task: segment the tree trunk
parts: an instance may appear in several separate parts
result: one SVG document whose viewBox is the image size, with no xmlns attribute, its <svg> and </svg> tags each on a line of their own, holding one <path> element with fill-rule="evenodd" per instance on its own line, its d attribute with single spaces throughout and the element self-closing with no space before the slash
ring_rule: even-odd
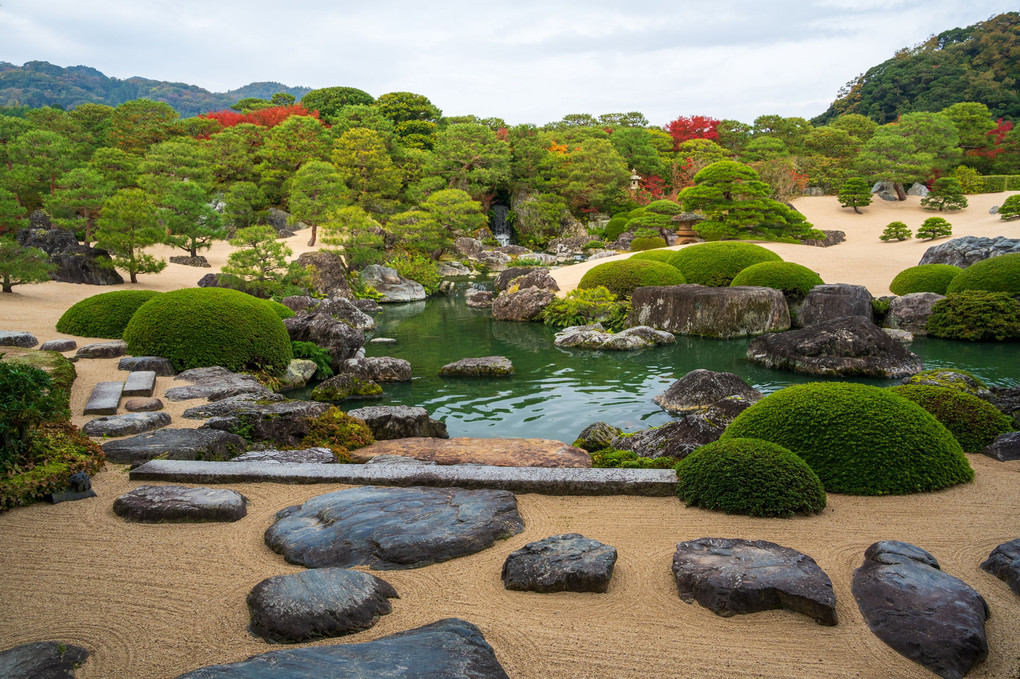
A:
<svg viewBox="0 0 1020 679">
<path fill-rule="evenodd" d="M 856 214 L 862 214 L 859 209 L 857 205 L 853 206 L 853 210 L 854 210 Z"/>
<path fill-rule="evenodd" d="M 137 283 L 137 275 L 136 271 L 132 270 L 131 272 L 130 270 L 130 282 L 133 283 Z"/>
<path fill-rule="evenodd" d="M 316 241 L 317 225 L 313 223 L 312 226 L 311 237 L 308 243 L 308 247 L 314 246 Z"/>
<path fill-rule="evenodd" d="M 13 292 L 12 288 L 12 284 L 9 276 L 4 274 L 2 284 L 2 292 L 7 293 L 11 293 Z"/>
<path fill-rule="evenodd" d="M 902 184 L 898 182 L 894 182 L 893 187 L 897 195 L 898 201 L 905 201 L 907 197 L 906 192 Z"/>
</svg>

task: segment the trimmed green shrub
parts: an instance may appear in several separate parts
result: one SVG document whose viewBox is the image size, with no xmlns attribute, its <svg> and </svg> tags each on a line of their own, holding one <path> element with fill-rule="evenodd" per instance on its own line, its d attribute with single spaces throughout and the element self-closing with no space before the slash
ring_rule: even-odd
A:
<svg viewBox="0 0 1020 679">
<path fill-rule="evenodd" d="M 769 261 L 752 265 L 740 271 L 731 281 L 730 286 L 755 286 L 766 287 L 780 290 L 788 300 L 794 302 L 802 300 L 813 287 L 825 283 L 817 273 L 804 266 L 791 262 L 777 261 Z"/>
<path fill-rule="evenodd" d="M 658 262 L 629 259 L 608 262 L 597 265 L 584 274 L 577 287 L 581 289 L 590 289 L 601 285 L 620 298 L 630 297 L 636 287 L 680 285 L 687 282 L 684 276 L 674 267 Z"/>
<path fill-rule="evenodd" d="M 966 291 L 977 290 L 992 292 L 1005 292 L 1015 296 L 1020 296 L 1020 253 L 1011 253 L 982 260 L 967 267 L 951 282 L 947 289 L 947 293 L 957 293 Z"/>
<path fill-rule="evenodd" d="M 677 462 L 675 458 L 667 457 L 653 458 L 641 457 L 632 451 L 606 448 L 591 453 L 591 467 L 596 468 L 627 468 L 650 469 L 669 469 L 674 468 Z"/>
<path fill-rule="evenodd" d="M 946 428 L 920 406 L 886 389 L 854 383 L 826 382 L 790 386 L 769 395 L 740 414 L 725 430 L 721 440 L 736 438 L 758 438 L 784 446 L 802 458 L 818 476 L 827 491 L 858 495 L 883 495 L 933 491 L 973 479 L 973 472 L 958 442 Z"/>
<path fill-rule="evenodd" d="M 839 190 L 837 198 L 842 207 L 852 207 L 856 214 L 861 214 L 859 207 L 869 206 L 872 202 L 870 186 L 864 179 L 857 177 L 847 179 Z"/>
<path fill-rule="evenodd" d="M 948 387 L 914 385 L 903 385 L 890 388 L 892 391 L 916 403 L 930 413 L 951 432 L 966 453 L 978 453 L 1001 434 L 1013 431 L 1012 419 L 984 400 L 976 396 Z"/>
<path fill-rule="evenodd" d="M 545 324 L 558 327 L 566 327 L 596 323 L 602 323 L 604 327 L 614 330 L 623 329 L 626 318 L 630 310 L 630 305 L 624 301 L 618 301 L 616 296 L 603 286 L 598 286 L 588 289 L 576 289 L 571 291 L 563 298 L 555 299 L 541 311 L 540 317 Z"/>
<path fill-rule="evenodd" d="M 295 359 L 311 360 L 316 364 L 317 368 L 314 378 L 322 380 L 332 376 L 334 373 L 331 367 L 331 354 L 327 350 L 312 342 L 296 341 L 291 342 L 293 355 Z"/>
<path fill-rule="evenodd" d="M 615 216 L 609 220 L 605 228 L 605 239 L 610 242 L 618 239 L 620 235 L 625 231 L 627 222 L 629 221 L 629 216 L 622 216 Z"/>
<path fill-rule="evenodd" d="M 912 238 L 912 233 L 908 226 L 901 221 L 895 221 L 888 224 L 880 236 L 880 240 L 885 241 L 895 240 L 902 241 Z"/>
<path fill-rule="evenodd" d="M 739 272 L 751 265 L 769 261 L 783 261 L 779 255 L 759 245 L 743 242 L 722 241 L 692 245 L 676 251 L 669 263 L 681 271 L 688 283 L 717 287 L 727 287 Z"/>
<path fill-rule="evenodd" d="M 999 341 L 1020 339 L 1020 305 L 1010 293 L 969 290 L 959 293 L 951 293 L 934 304 L 926 326 L 927 333 L 935 337 L 976 341 Z"/>
<path fill-rule="evenodd" d="M 582 246 L 582 250 L 601 249 L 605 247 L 605 243 L 600 240 L 591 240 L 586 243 Z"/>
<path fill-rule="evenodd" d="M 986 175 L 981 177 L 982 183 L 981 193 L 996 193 L 1006 191 L 1016 191 L 1020 190 L 1020 175 Z"/>
<path fill-rule="evenodd" d="M 676 202 L 665 199 L 654 201 L 645 206 L 646 213 L 653 213 L 662 215 L 673 216 L 679 214 L 683 211 L 682 207 Z"/>
<path fill-rule="evenodd" d="M 126 326 L 139 307 L 161 293 L 149 290 L 118 290 L 88 297 L 69 307 L 55 324 L 58 332 L 84 337 L 120 339 Z"/>
<path fill-rule="evenodd" d="M 969 205 L 959 180 L 954 177 L 944 176 L 935 180 L 929 194 L 921 199 L 920 203 L 923 209 L 953 211 L 965 208 Z"/>
<path fill-rule="evenodd" d="M 274 300 L 263 300 L 269 307 L 281 320 L 292 317 L 296 314 L 294 311 L 285 305 Z"/>
<path fill-rule="evenodd" d="M 349 452 L 367 446 L 375 442 L 372 432 L 364 421 L 349 415 L 338 408 L 332 407 L 321 415 L 310 419 L 308 432 L 302 442 L 302 447 L 327 447 L 336 455 L 338 463 L 351 463 Z"/>
<path fill-rule="evenodd" d="M 649 237 L 635 237 L 631 243 L 631 251 L 638 252 L 662 248 L 666 247 L 667 243 L 661 236 L 653 236 Z"/>
<path fill-rule="evenodd" d="M 727 438 L 702 446 L 680 461 L 676 467 L 678 479 L 676 494 L 688 505 L 737 514 L 770 517 L 789 517 L 799 513 L 806 514 L 819 513 L 826 505 L 826 495 L 820 479 L 805 461 L 786 448 L 767 441 L 745 438 Z"/>
<path fill-rule="evenodd" d="M 271 375 L 282 375 L 293 356 L 289 335 L 282 321 L 265 301 L 237 291 L 220 288 L 188 288 L 160 294 L 140 307 L 124 330 L 123 338 L 127 343 L 129 353 L 135 355 L 155 355 L 167 358 L 178 371 L 197 367 L 222 366 L 233 371 L 265 371 Z"/>
<path fill-rule="evenodd" d="M 1005 220 L 1007 221 L 1020 218 L 1020 193 L 1007 197 L 1004 202 L 999 208 L 997 213 L 1000 217 L 1001 220 Z"/>
<path fill-rule="evenodd" d="M 22 364 L 0 361 L 0 478 L 25 462 L 25 456 L 32 444 L 33 433 L 37 425 L 45 421 L 66 419 L 69 415 L 66 403 L 66 394 L 54 388 L 52 378 L 41 369 Z"/>
<path fill-rule="evenodd" d="M 929 240 L 952 235 L 952 228 L 950 223 L 942 217 L 931 217 L 926 219 L 918 229 L 915 235 L 920 239 Z"/>
<path fill-rule="evenodd" d="M 643 261 L 654 261 L 668 264 L 675 251 L 659 249 L 644 251 L 631 256 L 629 259 Z"/>
<path fill-rule="evenodd" d="M 47 494 L 67 489 L 70 475 L 83 471 L 93 476 L 104 467 L 105 456 L 101 447 L 79 432 L 77 428 L 66 422 L 42 424 L 33 432 L 31 448 L 20 467 L 9 474 L 0 474 L 0 511 L 42 500 Z"/>
<path fill-rule="evenodd" d="M 921 292 L 930 292 L 945 295 L 950 282 L 963 270 L 958 267 L 946 264 L 923 264 L 908 268 L 898 273 L 890 284 L 890 291 L 898 296 Z"/>
</svg>

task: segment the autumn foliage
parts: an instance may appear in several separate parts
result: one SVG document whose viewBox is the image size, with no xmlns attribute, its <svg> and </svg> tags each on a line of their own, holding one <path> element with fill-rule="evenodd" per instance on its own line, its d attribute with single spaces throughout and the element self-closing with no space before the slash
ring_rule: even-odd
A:
<svg viewBox="0 0 1020 679">
<path fill-rule="evenodd" d="M 681 116 L 670 122 L 664 129 L 672 136 L 674 143 L 674 151 L 682 142 L 694 139 L 704 139 L 713 140 L 718 139 L 717 127 L 721 121 L 706 116 L 696 115 L 694 116 Z"/>
<path fill-rule="evenodd" d="M 228 110 L 207 113 L 200 116 L 202 118 L 216 120 L 223 128 L 232 127 L 239 124 L 248 123 L 268 128 L 275 127 L 291 116 L 308 116 L 319 120 L 319 115 L 318 111 L 309 112 L 302 104 L 292 104 L 294 105 L 271 107 L 254 110 L 244 113 Z"/>
</svg>

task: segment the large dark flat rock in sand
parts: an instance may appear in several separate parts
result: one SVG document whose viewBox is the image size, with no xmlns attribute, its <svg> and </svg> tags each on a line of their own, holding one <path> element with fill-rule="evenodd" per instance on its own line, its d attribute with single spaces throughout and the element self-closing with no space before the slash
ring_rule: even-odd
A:
<svg viewBox="0 0 1020 679">
<path fill-rule="evenodd" d="M 575 533 L 552 536 L 526 545 L 522 548 L 511 553 L 504 562 L 501 577 L 506 589 L 547 593 L 562 591 L 603 593 L 607 591 L 617 559 L 617 550 L 613 547 Z"/>
<path fill-rule="evenodd" d="M 465 490 L 454 488 L 390 488 L 366 486 L 321 495 L 310 499 L 303 504 L 282 510 L 265 533 L 266 544 L 289 562 L 312 568 L 364 565 L 380 570 L 416 568 L 477 552 L 523 530 L 523 521 L 518 513 L 515 496 L 511 492 L 494 490 Z"/>
<path fill-rule="evenodd" d="M 987 560 L 979 565 L 982 569 L 1006 582 L 1015 593 L 1020 595 L 1020 539 L 1016 539 L 997 546 L 990 554 Z"/>
<path fill-rule="evenodd" d="M 150 460 L 159 457 L 172 460 L 227 460 L 246 451 L 246 443 L 242 437 L 223 431 L 203 429 L 175 429 L 165 428 L 125 439 L 108 442 L 102 445 L 107 461 L 124 464 Z"/>
<path fill-rule="evenodd" d="M 265 653 L 237 663 L 204 667 L 182 675 L 176 679 L 368 679 L 509 679 L 479 629 L 471 623 L 455 618 L 447 619 L 365 643 L 318 646 Z"/>
<path fill-rule="evenodd" d="M 89 655 L 88 651 L 79 647 L 54 641 L 46 641 L 20 645 L 0 652 L 0 677 L 7 679 L 73 679 L 76 668 L 86 661 Z"/>
<path fill-rule="evenodd" d="M 220 488 L 190 488 L 176 485 L 156 486 L 143 485 L 117 498 L 113 505 L 113 512 L 125 520 L 146 523 L 227 522 L 237 521 L 246 515 L 247 498 L 234 490 Z"/>
</svg>

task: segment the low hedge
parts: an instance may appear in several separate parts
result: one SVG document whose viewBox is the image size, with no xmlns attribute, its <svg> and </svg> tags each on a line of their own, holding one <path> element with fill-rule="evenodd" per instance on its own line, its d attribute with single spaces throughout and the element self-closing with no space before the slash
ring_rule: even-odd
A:
<svg viewBox="0 0 1020 679">
<path fill-rule="evenodd" d="M 903 385 L 890 388 L 892 391 L 916 403 L 930 413 L 949 430 L 967 453 L 978 453 L 1001 434 L 1013 431 L 1012 419 L 983 399 L 956 389 L 946 387 L 915 385 Z"/>
<path fill-rule="evenodd" d="M 677 496 L 688 505 L 730 513 L 769 517 L 788 517 L 798 513 L 809 514 L 820 512 L 826 505 L 826 493 L 819 478 L 806 462 L 784 447 L 767 441 L 745 438 L 728 438 L 702 446 L 680 461 L 676 467 L 678 482 L 676 489 Z"/>
<path fill-rule="evenodd" d="M 755 286 L 766 287 L 780 290 L 789 301 L 798 301 L 804 298 L 813 287 L 825 283 L 817 273 L 806 267 L 792 262 L 776 261 L 768 261 L 752 265 L 740 271 L 731 281 L 730 286 Z"/>
<path fill-rule="evenodd" d="M 1020 339 L 1020 304 L 1011 294 L 1003 292 L 987 292 L 979 290 L 972 290 L 959 293 L 951 293 L 934 304 L 926 326 L 927 333 L 934 337 L 975 341 L 1003 341 Z"/>
<path fill-rule="evenodd" d="M 985 175 L 980 177 L 982 193 L 996 193 L 1006 191 L 1020 191 L 1020 175 Z"/>
<path fill-rule="evenodd" d="M 658 262 L 630 258 L 597 265 L 584 274 L 577 287 L 583 289 L 593 288 L 601 285 L 620 298 L 630 297 L 636 287 L 680 285 L 687 282 L 682 273 L 672 266 Z"/>
<path fill-rule="evenodd" d="M 915 403 L 886 389 L 854 383 L 828 382 L 803 384 L 785 388 L 771 394 L 741 413 L 724 431 L 722 439 L 753 438 L 767 440 L 787 448 L 802 458 L 815 472 L 828 492 L 862 495 L 902 494 L 937 490 L 973 479 L 973 472 L 958 442 L 936 418 Z"/>
<path fill-rule="evenodd" d="M 168 359 L 177 371 L 198 367 L 221 366 L 233 371 L 264 371 L 271 375 L 282 375 L 293 357 L 289 335 L 282 321 L 270 305 L 245 293 L 223 288 L 188 288 L 160 294 L 140 307 L 122 333 L 131 355 L 157 355 Z"/>
<path fill-rule="evenodd" d="M 82 300 L 68 308 L 56 323 L 56 331 L 82 337 L 121 339 L 126 326 L 139 307 L 161 293 L 149 290 L 119 290 L 91 296 Z"/>
<path fill-rule="evenodd" d="M 935 264 L 923 264 L 907 268 L 897 274 L 890 284 L 890 291 L 897 296 L 901 296 L 913 293 L 928 292 L 945 295 L 948 287 L 955 277 L 960 274 L 962 268 L 951 265 L 933 263 Z"/>
<path fill-rule="evenodd" d="M 752 265 L 769 261 L 783 261 L 780 256 L 761 246 L 751 243 L 732 241 L 719 241 L 693 245 L 677 250 L 668 263 L 679 269 L 689 283 L 717 287 L 729 286 L 733 278 L 744 269 Z"/>
<path fill-rule="evenodd" d="M 947 293 L 958 293 L 973 290 L 980 290 L 990 292 L 1005 292 L 1015 296 L 1020 296 L 1020 253 L 1011 253 L 982 260 L 973 264 L 962 270 L 960 274 L 953 279 L 947 288 Z"/>
</svg>

